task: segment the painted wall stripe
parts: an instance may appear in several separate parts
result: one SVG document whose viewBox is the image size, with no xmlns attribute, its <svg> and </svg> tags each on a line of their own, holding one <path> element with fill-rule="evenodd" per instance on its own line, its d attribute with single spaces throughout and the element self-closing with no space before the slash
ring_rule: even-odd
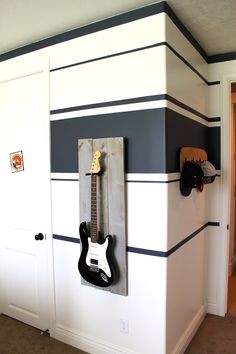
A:
<svg viewBox="0 0 236 354">
<path fill-rule="evenodd" d="M 166 7 L 165 1 L 140 8 L 118 15 L 75 29 L 51 37 L 25 46 L 20 48 L 15 49 L 6 53 L 0 54 L 0 61 L 3 61 L 44 48 L 70 40 L 106 29 L 121 25 L 127 23 L 150 16 L 164 12 Z"/>
<path fill-rule="evenodd" d="M 151 109 L 148 110 L 125 112 L 95 116 L 77 118 L 55 121 L 51 121 L 51 172 L 78 172 L 78 139 L 89 138 L 96 138 L 122 136 L 125 138 L 126 152 L 125 161 L 126 169 L 126 173 L 141 173 L 152 172 L 154 173 L 165 172 L 165 148 L 164 144 L 165 136 L 165 109 Z M 152 143 L 156 147 L 155 151 Z"/>
<path fill-rule="evenodd" d="M 158 183 L 158 184 L 161 183 L 165 184 L 168 183 L 166 184 L 177 182 L 181 180 L 179 179 L 173 179 L 175 180 L 163 181 L 154 181 L 138 180 L 125 180 L 126 183 L 155 183 L 153 184 Z"/>
<path fill-rule="evenodd" d="M 162 181 L 154 181 L 138 180 L 125 180 L 126 183 L 165 183 L 163 184 L 168 183 L 172 183 L 180 181 L 180 179 L 174 179 L 176 180 Z M 78 179 L 61 179 L 51 178 L 51 181 L 60 181 L 69 182 L 73 181 L 77 182 L 80 180 Z"/>
<path fill-rule="evenodd" d="M 51 178 L 51 181 L 65 181 L 69 182 L 73 181 L 77 182 L 80 180 L 78 179 L 67 179 L 55 178 Z"/>
<path fill-rule="evenodd" d="M 178 155 L 180 146 L 192 146 L 201 147 L 207 150 L 208 146 L 207 134 L 208 128 L 202 124 L 186 117 L 170 109 L 162 108 L 158 109 L 154 109 L 107 114 L 69 119 L 51 121 L 51 153 L 52 173 L 60 172 L 69 173 L 78 172 L 78 158 L 77 154 L 78 144 L 78 139 L 87 138 L 95 138 L 121 136 L 125 138 L 126 151 L 125 162 L 125 169 L 126 173 L 172 173 L 179 172 L 179 166 Z M 217 143 L 217 139 L 212 139 L 212 143 Z M 218 148 L 214 146 L 212 151 L 215 149 L 218 153 Z M 213 130 L 217 133 L 216 128 L 210 128 Z M 214 138 L 214 131 L 210 136 Z M 174 133 L 178 130 L 178 134 Z M 213 164 L 215 160 L 211 160 Z"/>
<path fill-rule="evenodd" d="M 197 70 L 180 54 L 169 44 L 166 42 L 160 42 L 148 46 L 136 48 L 121 52 L 114 53 L 109 55 L 93 58 L 83 61 L 51 69 L 50 72 L 53 72 L 66 69 L 77 66 L 87 64 L 93 62 L 107 59 L 123 55 L 125 55 L 136 52 L 146 50 L 157 47 L 166 45 L 165 46 L 168 48 L 186 65 L 205 83 L 208 85 L 215 85 L 220 84 L 220 81 L 209 82 L 201 73 Z"/>
<path fill-rule="evenodd" d="M 163 182 L 170 183 L 175 181 L 179 181 L 180 177 L 180 173 L 161 174 L 149 173 L 135 174 L 137 173 L 126 173 L 125 176 L 125 180 L 127 183 L 132 182 L 138 182 L 142 183 L 151 182 Z M 63 173 L 57 172 L 59 173 L 51 173 L 51 181 L 73 181 L 78 182 L 79 180 L 79 173 Z"/>
<path fill-rule="evenodd" d="M 117 105 L 121 105 L 137 103 L 144 102 L 157 101 L 166 99 L 167 94 L 162 94 L 160 95 L 153 95 L 149 96 L 137 97 L 126 99 L 112 101 L 95 103 L 96 104 L 90 104 L 78 106 L 68 107 L 52 110 L 50 112 L 52 115 L 70 112 L 74 112 L 87 109 L 92 109 L 96 108 L 107 107 Z"/>
<path fill-rule="evenodd" d="M 201 46 L 176 15 L 174 12 L 166 2 L 165 0 L 161 2 L 157 3 L 137 9 L 99 21 L 64 33 L 59 34 L 43 40 L 0 54 L 0 62 L 7 60 L 51 46 L 57 44 L 93 33 L 137 20 L 143 18 L 164 12 L 167 14 L 172 21 L 203 58 L 208 63 L 213 63 L 227 61 L 236 59 L 236 52 L 212 55 L 208 56 Z M 212 85 L 216 83 L 208 83 Z"/>
<path fill-rule="evenodd" d="M 214 63 L 222 62 L 227 61 L 236 60 L 236 52 L 229 52 L 231 53 L 226 53 L 211 55 L 208 56 L 207 61 L 207 62 L 211 64 Z"/>
<path fill-rule="evenodd" d="M 207 55 L 203 48 L 201 46 L 189 31 L 186 27 L 180 20 L 168 4 L 165 1 L 165 12 L 176 26 L 180 31 L 193 46 L 206 61 L 207 61 Z"/>
<path fill-rule="evenodd" d="M 168 94 L 160 94 L 158 95 L 154 95 L 139 97 L 135 97 L 127 99 L 118 100 L 105 102 L 101 102 L 97 103 L 78 106 L 68 107 L 56 109 L 50 111 L 51 115 L 55 115 L 60 114 L 72 112 L 75 114 L 79 111 L 91 109 L 101 108 L 131 104 L 138 103 L 150 102 L 166 100 L 187 111 L 206 121 L 206 122 L 210 120 L 207 116 L 176 99 Z"/>
<path fill-rule="evenodd" d="M 160 42 L 158 43 L 143 47 L 131 49 L 126 51 L 114 53 L 109 55 L 94 58 L 79 62 L 71 64 L 56 68 L 50 70 L 50 72 L 55 72 L 55 71 L 67 69 L 72 67 L 87 64 L 93 62 L 111 58 L 115 57 L 132 53 L 136 52 L 153 48 L 165 45 L 167 43 L 165 42 Z"/>
<path fill-rule="evenodd" d="M 196 70 L 186 59 L 175 50 L 172 46 L 167 43 L 166 44 L 166 45 L 178 58 L 194 72 L 201 80 L 207 84 L 209 84 L 207 80 L 199 73 L 200 72 Z"/>
<path fill-rule="evenodd" d="M 76 243 L 80 243 L 80 239 L 72 237 L 65 236 L 54 234 L 53 235 L 53 239 L 59 240 L 63 241 Z"/>
<path fill-rule="evenodd" d="M 220 85 L 220 81 L 211 81 L 213 82 L 208 82 L 209 87 L 210 86 L 215 85 Z"/>
<path fill-rule="evenodd" d="M 167 258 L 168 257 L 172 254 L 174 253 L 180 248 L 192 239 L 198 235 L 206 228 L 209 226 L 214 226 L 219 227 L 221 223 L 217 222 L 208 222 L 205 224 L 183 240 L 167 251 L 162 251 L 147 249 L 140 248 L 129 246 L 126 247 L 126 251 L 128 252 L 145 255 L 159 257 Z M 53 234 L 53 239 L 69 242 L 78 243 L 80 243 L 80 239 L 77 238 L 58 235 Z"/>
<path fill-rule="evenodd" d="M 207 118 L 208 122 L 220 122 L 221 121 L 221 117 L 211 117 Z"/>
</svg>

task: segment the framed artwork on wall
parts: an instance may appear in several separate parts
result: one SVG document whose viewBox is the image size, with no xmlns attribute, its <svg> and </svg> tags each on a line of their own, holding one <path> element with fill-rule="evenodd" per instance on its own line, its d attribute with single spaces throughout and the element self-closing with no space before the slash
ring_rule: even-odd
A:
<svg viewBox="0 0 236 354">
<path fill-rule="evenodd" d="M 17 172 L 23 171 L 24 169 L 24 163 L 23 156 L 23 152 L 21 150 L 16 152 L 10 153 L 10 159 L 11 171 L 12 173 Z"/>
</svg>

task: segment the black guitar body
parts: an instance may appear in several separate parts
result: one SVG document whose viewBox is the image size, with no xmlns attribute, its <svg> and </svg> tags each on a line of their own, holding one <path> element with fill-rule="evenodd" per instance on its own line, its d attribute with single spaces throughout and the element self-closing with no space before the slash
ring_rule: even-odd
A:
<svg viewBox="0 0 236 354">
<path fill-rule="evenodd" d="M 78 264 L 78 268 L 81 275 L 86 281 L 97 286 L 102 287 L 109 287 L 113 283 L 114 277 L 114 272 L 112 266 L 111 258 L 112 236 L 110 235 L 106 236 L 103 242 L 97 242 L 95 243 L 91 242 L 90 234 L 88 230 L 86 222 L 81 222 L 79 230 L 80 234 L 80 238 L 82 246 L 82 249 Z"/>
</svg>

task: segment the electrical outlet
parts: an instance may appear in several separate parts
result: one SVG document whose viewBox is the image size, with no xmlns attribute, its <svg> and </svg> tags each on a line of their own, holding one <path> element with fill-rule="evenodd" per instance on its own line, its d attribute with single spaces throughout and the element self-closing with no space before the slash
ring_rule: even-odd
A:
<svg viewBox="0 0 236 354">
<path fill-rule="evenodd" d="M 130 333 L 129 332 L 129 321 L 125 319 L 121 319 L 120 322 L 120 332 L 126 334 Z"/>
</svg>

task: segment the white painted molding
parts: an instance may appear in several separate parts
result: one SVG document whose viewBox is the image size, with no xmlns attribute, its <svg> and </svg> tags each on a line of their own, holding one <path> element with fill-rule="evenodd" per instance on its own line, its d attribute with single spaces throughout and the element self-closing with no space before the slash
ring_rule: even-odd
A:
<svg viewBox="0 0 236 354">
<path fill-rule="evenodd" d="M 67 344 L 75 347 L 85 351 L 89 353 L 98 354 L 140 354 L 127 348 L 121 347 L 105 341 L 95 337 L 90 336 L 84 333 L 81 333 L 66 327 L 59 325 L 57 325 L 54 331 L 50 335 L 54 338 Z"/>
<path fill-rule="evenodd" d="M 205 317 L 206 315 L 206 309 L 205 305 L 202 305 L 194 317 L 185 331 L 177 343 L 174 349 L 171 354 L 183 354 L 194 336 Z"/>
<path fill-rule="evenodd" d="M 216 303 L 210 303 L 210 301 L 207 305 L 206 312 L 209 314 L 215 315 L 219 315 L 218 311 L 218 307 Z"/>
<path fill-rule="evenodd" d="M 222 201 L 221 206 L 221 218 L 220 222 L 221 228 L 221 243 L 219 246 L 220 252 L 218 260 L 219 267 L 218 272 L 217 299 L 218 299 L 217 308 L 217 315 L 224 316 L 227 311 L 228 278 L 229 250 L 229 232 L 227 229 L 227 225 L 229 225 L 230 219 L 230 110 L 231 82 L 236 81 L 236 73 L 229 75 L 223 75 L 220 86 L 221 108 L 221 115 L 222 119 L 221 130 L 221 184 L 220 189 Z"/>
</svg>

